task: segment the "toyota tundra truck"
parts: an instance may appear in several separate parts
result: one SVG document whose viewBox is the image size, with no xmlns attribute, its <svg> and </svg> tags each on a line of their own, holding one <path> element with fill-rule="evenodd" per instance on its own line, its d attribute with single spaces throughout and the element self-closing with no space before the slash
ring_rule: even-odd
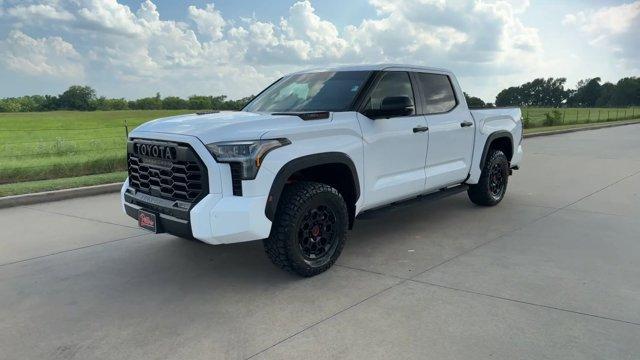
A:
<svg viewBox="0 0 640 360">
<path fill-rule="evenodd" d="M 404 65 L 373 65 L 319 69 L 294 73 L 281 78 L 260 93 L 240 111 L 208 111 L 159 119 L 145 123 L 130 132 L 127 145 L 128 177 L 120 191 L 124 211 L 142 227 L 157 233 L 164 232 L 214 245 L 262 240 L 266 253 L 273 263 L 283 269 L 302 276 L 314 276 L 330 268 L 344 248 L 348 230 L 363 213 L 415 198 L 435 198 L 466 191 L 471 202 L 483 206 L 495 206 L 505 197 L 509 175 L 519 167 L 523 154 L 521 111 L 517 108 L 469 110 L 463 93 L 453 73 L 442 69 Z"/>
</svg>

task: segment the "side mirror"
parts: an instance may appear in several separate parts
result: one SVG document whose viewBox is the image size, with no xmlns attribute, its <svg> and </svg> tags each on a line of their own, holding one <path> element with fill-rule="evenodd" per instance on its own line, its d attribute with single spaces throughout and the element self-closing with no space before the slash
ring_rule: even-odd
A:
<svg viewBox="0 0 640 360">
<path fill-rule="evenodd" d="M 410 97 L 404 96 L 396 96 L 394 97 L 385 97 L 382 102 L 379 110 L 371 110 L 367 111 L 366 115 L 372 118 L 385 118 L 400 116 L 405 116 L 413 114 L 414 110 L 414 106 L 413 102 Z"/>
</svg>

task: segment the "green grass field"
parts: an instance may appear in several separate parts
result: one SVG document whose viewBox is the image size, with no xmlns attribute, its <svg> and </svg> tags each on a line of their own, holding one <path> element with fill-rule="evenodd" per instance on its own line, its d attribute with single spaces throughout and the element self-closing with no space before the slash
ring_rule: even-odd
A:
<svg viewBox="0 0 640 360">
<path fill-rule="evenodd" d="M 32 180 L 50 179 L 111 172 L 125 170 L 126 131 L 125 122 L 130 130 L 147 121 L 161 117 L 192 112 L 188 110 L 178 111 L 163 110 L 165 111 L 134 111 L 80 112 L 66 111 L 31 113 L 0 113 L 0 184 L 13 183 Z"/>
<path fill-rule="evenodd" d="M 594 123 L 623 120 L 627 120 L 640 118 L 640 108 L 562 108 L 558 109 L 550 108 L 523 108 L 522 112 L 526 128 L 533 128 L 545 126 L 557 126 Z M 555 110 L 558 117 L 545 123 L 548 115 L 553 117 Z"/>
<path fill-rule="evenodd" d="M 125 122 L 130 130 L 147 121 L 157 118 L 193 112 L 192 110 L 158 110 L 148 111 L 106 111 L 84 112 L 64 111 L 33 113 L 0 113 L 0 196 L 36 191 L 50 190 L 83 185 L 90 185 L 122 178 L 126 167 L 126 137 Z M 545 114 L 553 115 L 553 110 L 558 110 L 552 125 L 565 127 L 579 124 L 640 118 L 640 108 L 632 109 L 568 109 L 528 108 L 522 110 L 529 131 L 548 127 L 550 123 Z M 101 174 L 101 176 L 87 176 Z"/>
</svg>

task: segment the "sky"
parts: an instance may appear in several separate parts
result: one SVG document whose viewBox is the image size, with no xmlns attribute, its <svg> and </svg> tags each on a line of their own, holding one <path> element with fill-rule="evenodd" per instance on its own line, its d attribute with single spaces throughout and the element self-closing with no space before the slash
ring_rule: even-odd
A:
<svg viewBox="0 0 640 360">
<path fill-rule="evenodd" d="M 225 94 L 234 99 L 255 94 L 282 75 L 298 70 L 347 64 L 382 63 L 404 63 L 452 69 L 467 93 L 491 103 L 499 91 L 541 77 L 567 77 L 567 86 L 572 87 L 581 79 L 597 77 L 614 82 L 625 76 L 640 76 L 640 1 L 586 0 L 303 0 L 244 0 L 191 1 L 155 0 L 0 0 L 0 97 L 40 94 L 58 94 L 73 84 L 90 85 L 101 95 L 129 99 L 156 95 L 185 97 L 195 94 L 217 95 Z"/>
</svg>

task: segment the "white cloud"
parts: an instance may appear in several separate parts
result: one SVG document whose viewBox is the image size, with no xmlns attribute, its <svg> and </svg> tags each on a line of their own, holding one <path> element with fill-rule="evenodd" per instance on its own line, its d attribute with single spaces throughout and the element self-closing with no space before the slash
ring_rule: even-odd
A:
<svg viewBox="0 0 640 360">
<path fill-rule="evenodd" d="M 90 30 L 100 31 L 110 33 L 128 35 L 126 36 L 139 35 L 142 31 L 141 26 L 135 14 L 131 11 L 129 7 L 118 3 L 116 0 L 77 0 L 78 7 L 72 7 L 77 14 L 81 24 L 85 26 Z"/>
<path fill-rule="evenodd" d="M 564 17 L 563 24 L 569 26 L 573 25 L 577 26 L 584 31 L 595 34 L 601 33 L 605 36 L 624 33 L 632 29 L 639 30 L 633 26 L 637 26 L 637 21 L 640 14 L 640 0 L 635 2 L 609 7 L 604 7 L 594 11 L 582 11 L 572 14 L 568 14 Z"/>
<path fill-rule="evenodd" d="M 187 6 L 189 23 L 163 19 L 153 1 L 145 0 L 135 10 L 114 0 L 14 1 L 4 7 L 0 1 L 1 16 L 23 32 L 12 33 L 4 43 L 14 43 L 18 33 L 36 42 L 49 44 L 59 40 L 70 46 L 74 56 L 64 57 L 70 65 L 68 72 L 77 73 L 79 64 L 84 63 L 92 70 L 87 72 L 100 81 L 117 81 L 119 86 L 143 90 L 147 87 L 178 95 L 205 91 L 226 92 L 235 97 L 255 92 L 281 74 L 304 67 L 348 63 L 399 62 L 451 67 L 464 75 L 523 73 L 537 66 L 542 50 L 537 30 L 524 25 L 519 18 L 529 5 L 529 0 L 462 0 L 449 2 L 444 0 L 368 0 L 378 15 L 340 29 L 332 22 L 319 16 L 309 0 L 295 2 L 278 22 L 252 17 L 238 21 L 227 19 L 211 2 L 202 8 Z M 61 55 L 44 51 L 39 54 L 39 64 L 57 64 Z M 31 39 L 26 34 L 31 30 L 64 36 L 68 43 L 58 37 Z M 82 62 L 72 58 L 80 54 L 84 58 Z M 18 24 L 16 19 L 33 19 Z M 31 53 L 24 47 L 24 54 Z"/>
<path fill-rule="evenodd" d="M 516 16 L 513 4 L 505 1 L 464 1 L 448 2 L 441 0 L 404 0 L 391 2 L 383 0 L 370 0 L 380 17 L 363 21 L 359 26 L 352 26 L 347 29 L 350 44 L 355 44 L 355 51 L 364 60 L 376 55 L 386 61 L 416 62 L 423 63 L 426 59 L 431 65 L 444 64 L 469 64 L 465 68 L 471 72 L 485 72 L 487 67 L 504 66 L 520 55 L 527 54 L 527 58 L 534 60 L 541 49 L 540 41 L 536 30 L 525 26 Z M 518 66 L 524 65 L 518 60 Z"/>
<path fill-rule="evenodd" d="M 314 9 L 309 1 L 301 1 L 294 4 L 289 11 L 290 13 L 288 19 L 281 19 L 280 26 L 285 37 L 288 41 L 297 40 L 301 40 L 309 44 L 307 57 L 316 58 L 320 57 L 333 58 L 339 58 L 344 54 L 347 47 L 346 41 L 340 37 L 337 28 L 330 22 L 322 19 L 316 14 Z"/>
<path fill-rule="evenodd" d="M 477 71 L 486 71 L 486 66 L 500 66 L 524 54 L 531 61 L 536 61 L 541 50 L 541 45 L 536 29 L 524 26 L 515 13 L 528 5 L 528 1 L 490 1 L 486 2 L 466 1 L 447 2 L 443 0 L 369 0 L 379 17 L 364 20 L 358 25 L 347 26 L 341 33 L 332 22 L 319 18 L 309 1 L 299 1 L 290 8 L 288 16 L 282 19 L 278 24 L 268 23 L 255 19 L 244 19 L 246 23 L 228 30 L 230 38 L 244 46 L 247 60 L 265 63 L 306 64 L 380 62 L 384 61 L 422 63 L 428 60 L 430 65 L 458 63 L 463 64 L 482 64 Z M 517 66 L 522 67 L 523 63 L 520 59 Z M 511 3 L 517 3 L 517 9 Z"/>
<path fill-rule="evenodd" d="M 620 60 L 623 65 L 635 71 L 640 71 L 640 48 L 639 44 L 640 24 L 640 0 L 615 6 L 603 7 L 596 10 L 582 11 L 566 15 L 563 20 L 563 25 L 570 27 L 576 27 L 585 33 L 592 37 L 590 44 L 612 50 Z"/>
<path fill-rule="evenodd" d="M 6 40 L 0 42 L 0 59 L 8 69 L 31 76 L 40 76 L 63 77 L 77 79 L 82 78 L 84 71 L 80 56 L 71 44 L 58 37 L 48 37 L 37 39 L 32 38 L 18 30 L 12 30 Z"/>
<path fill-rule="evenodd" d="M 6 14 L 23 21 L 27 21 L 36 18 L 54 20 L 60 20 L 65 21 L 73 19 L 73 15 L 70 13 L 51 4 L 32 4 L 28 5 L 20 5 L 6 9 Z M 1 9 L 0 14 L 2 14 Z"/>
<path fill-rule="evenodd" d="M 205 9 L 200 9 L 194 6 L 189 6 L 188 11 L 190 18 L 196 23 L 198 31 L 201 34 L 210 36 L 214 40 L 220 40 L 223 36 L 223 29 L 226 24 L 226 22 L 219 11 L 215 8 L 213 3 L 206 5 Z"/>
</svg>

